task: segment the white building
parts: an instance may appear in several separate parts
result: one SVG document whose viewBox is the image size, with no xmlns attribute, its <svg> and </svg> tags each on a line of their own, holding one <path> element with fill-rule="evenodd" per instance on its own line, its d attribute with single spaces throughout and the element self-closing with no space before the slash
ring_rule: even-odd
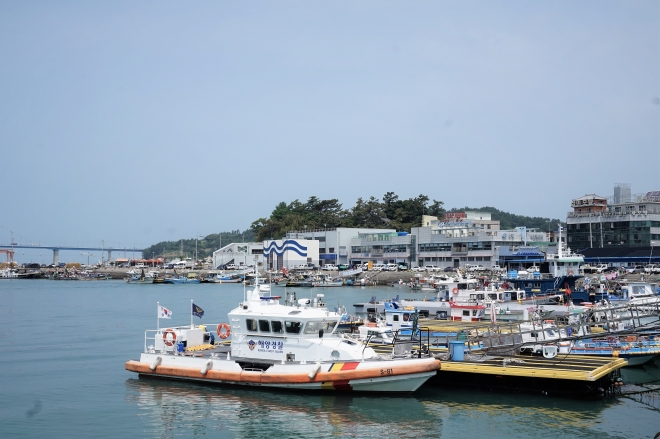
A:
<svg viewBox="0 0 660 439">
<path fill-rule="evenodd" d="M 393 229 L 385 230 L 377 230 L 363 229 L 359 231 L 358 235 L 351 239 L 350 265 L 364 264 L 371 262 L 374 264 L 386 264 L 390 263 L 403 264 L 409 267 L 414 254 L 414 242 L 411 235 L 406 232 L 397 232 Z"/>
<path fill-rule="evenodd" d="M 247 266 L 252 265 L 256 267 L 263 267 L 265 262 L 264 251 L 264 244 L 261 242 L 251 242 L 247 243 L 231 243 L 213 252 L 213 267 L 216 268 L 232 263 L 238 266 Z"/>
<path fill-rule="evenodd" d="M 435 265 L 441 268 L 450 267 L 462 267 L 468 264 L 481 265 L 488 269 L 497 264 L 528 266 L 543 257 L 537 246 L 533 252 L 527 244 L 532 243 L 546 247 L 550 240 L 546 233 L 519 227 L 514 230 L 500 230 L 499 221 L 492 220 L 490 212 L 452 212 L 447 221 L 425 216 L 423 220 L 424 227 L 412 228 L 411 232 L 414 252 L 411 256 L 411 266 Z"/>
<path fill-rule="evenodd" d="M 281 240 L 267 240 L 263 242 L 263 254 L 266 259 L 266 268 L 270 270 L 280 270 L 283 268 L 291 269 L 300 265 L 310 265 L 319 266 L 319 241 L 307 239 L 283 239 Z"/>
<path fill-rule="evenodd" d="M 298 239 L 313 240 L 319 243 L 318 255 L 319 265 L 329 264 L 344 265 L 353 265 L 352 261 L 351 248 L 353 239 L 365 233 L 371 234 L 392 233 L 397 233 L 394 229 L 345 228 L 344 228 L 315 229 L 307 229 L 300 231 L 292 231 L 287 233 L 286 239 Z"/>
</svg>

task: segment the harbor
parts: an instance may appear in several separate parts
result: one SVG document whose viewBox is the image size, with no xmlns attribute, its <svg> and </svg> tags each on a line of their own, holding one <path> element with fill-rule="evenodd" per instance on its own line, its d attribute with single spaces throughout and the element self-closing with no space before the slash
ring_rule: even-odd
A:
<svg viewBox="0 0 660 439">
<path fill-rule="evenodd" d="M 618 369 L 625 384 L 618 396 L 587 400 L 546 395 L 540 390 L 531 393 L 467 387 L 431 382 L 409 395 L 394 397 L 336 393 L 311 394 L 165 380 L 140 379 L 123 367 L 127 359 L 136 359 L 143 348 L 145 327 L 156 327 L 157 302 L 172 312 L 171 320 L 161 320 L 161 327 L 190 325 L 191 300 L 205 311 L 202 318 L 193 316 L 195 326 L 206 325 L 215 332 L 214 323 L 227 322 L 227 312 L 244 300 L 244 286 L 239 284 L 203 284 L 178 288 L 159 285 L 129 286 L 123 280 L 94 282 L 65 282 L 43 279 L 39 280 L 9 280 L 0 282 L 0 292 L 5 305 L 0 310 L 7 353 L 1 360 L 4 408 L 1 418 L 4 431 L 10 435 L 33 435 L 47 427 L 53 437 L 62 437 L 73 432 L 90 435 L 130 435 L 131 431 L 143 431 L 145 436 L 176 437 L 179 429 L 195 428 L 199 432 L 233 431 L 229 437 L 259 435 L 253 430 L 266 422 L 270 429 L 282 429 L 283 435 L 310 434 L 320 437 L 381 434 L 385 437 L 415 433 L 418 437 L 437 437 L 440 431 L 445 435 L 481 434 L 486 428 L 493 437 L 554 437 L 558 434 L 587 437 L 648 438 L 656 433 L 657 405 L 653 406 L 654 385 L 660 378 L 657 360 L 640 367 Z M 389 296 L 392 287 L 337 287 L 323 291 L 329 309 L 358 300 Z M 561 368 L 560 356 L 549 360 L 525 357 L 526 363 L 502 365 L 501 359 L 486 365 L 491 371 L 538 367 L 541 360 L 554 361 Z M 467 350 L 463 362 L 440 359 L 448 373 L 462 374 L 471 362 Z M 573 378 L 595 377 L 602 369 L 596 364 L 587 371 L 573 371 Z M 295 290 L 300 298 L 314 298 L 320 291 L 310 288 Z M 452 384 L 475 381 L 475 374 L 469 373 Z M 80 425 L 80 416 L 97 419 L 94 425 Z M 49 329 L 34 336 L 34 321 Z M 505 376 L 491 375 L 491 381 L 506 380 Z M 632 416 L 639 421 L 633 425 L 625 421 Z M 539 425 L 538 413 L 546 417 Z"/>
</svg>

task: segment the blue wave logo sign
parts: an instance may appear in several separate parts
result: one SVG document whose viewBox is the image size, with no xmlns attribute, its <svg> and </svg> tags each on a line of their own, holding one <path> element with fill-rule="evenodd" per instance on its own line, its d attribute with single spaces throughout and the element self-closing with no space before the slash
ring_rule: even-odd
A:
<svg viewBox="0 0 660 439">
<path fill-rule="evenodd" d="M 274 254 L 278 256 L 282 256 L 285 252 L 290 251 L 294 252 L 303 257 L 307 257 L 307 247 L 302 245 L 295 240 L 285 240 L 280 247 L 273 240 L 268 246 L 264 248 L 264 255 L 267 256 Z"/>
</svg>

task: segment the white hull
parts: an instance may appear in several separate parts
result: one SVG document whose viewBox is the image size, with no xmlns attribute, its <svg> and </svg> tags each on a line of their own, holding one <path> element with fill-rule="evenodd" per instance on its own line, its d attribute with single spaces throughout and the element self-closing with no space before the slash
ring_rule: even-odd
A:
<svg viewBox="0 0 660 439">
<path fill-rule="evenodd" d="M 287 389 L 377 392 L 413 392 L 437 372 L 439 361 L 432 358 L 424 359 L 412 358 L 388 360 L 379 360 L 295 363 L 274 364 L 264 371 L 244 370 L 235 360 L 204 357 L 191 357 L 160 353 L 143 353 L 139 362 L 131 361 L 127 363 L 126 368 L 141 375 L 221 384 L 254 386 Z"/>
</svg>

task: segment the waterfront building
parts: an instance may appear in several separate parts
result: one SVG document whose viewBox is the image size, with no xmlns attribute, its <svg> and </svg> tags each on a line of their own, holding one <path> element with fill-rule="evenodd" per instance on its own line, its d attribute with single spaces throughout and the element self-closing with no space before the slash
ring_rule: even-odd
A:
<svg viewBox="0 0 660 439">
<path fill-rule="evenodd" d="M 655 191 L 632 195 L 629 184 L 615 184 L 613 197 L 605 197 L 592 194 L 573 199 L 571 203 L 573 210 L 567 213 L 567 244 L 583 255 L 586 263 L 591 264 L 605 263 L 614 266 L 634 266 L 660 262 L 660 250 L 653 248 L 660 246 L 660 191 Z"/>
<path fill-rule="evenodd" d="M 410 267 L 410 262 L 414 259 L 416 252 L 415 242 L 412 235 L 407 232 L 398 232 L 392 229 L 387 230 L 373 229 L 362 229 L 351 239 L 349 260 L 350 265 L 357 265 L 370 263 L 375 264 L 394 264 L 406 267 Z"/>
<path fill-rule="evenodd" d="M 546 253 L 555 251 L 557 244 L 552 242 L 552 235 L 538 230 L 519 227 L 514 230 L 501 230 L 499 221 L 493 220 L 489 212 L 450 212 L 442 220 L 432 216 L 423 216 L 422 227 L 412 228 L 411 233 L 394 231 L 361 231 L 351 241 L 350 265 L 354 265 L 367 263 L 404 265 L 409 268 L 427 266 L 434 266 L 440 269 L 463 267 L 468 264 L 482 265 L 484 269 L 490 269 L 498 265 L 511 268 L 523 268 L 538 264 L 545 260 Z"/>
<path fill-rule="evenodd" d="M 308 267 L 317 267 L 319 264 L 319 241 L 312 239 L 302 239 L 286 238 L 279 240 L 267 240 L 263 242 L 262 251 L 266 261 L 266 268 L 270 270 L 281 270 L 282 268 L 291 269 L 303 266 Z"/>
<path fill-rule="evenodd" d="M 261 242 L 249 242 L 247 243 L 232 243 L 224 246 L 213 253 L 213 267 L 216 268 L 233 264 L 237 267 L 254 265 L 256 267 L 262 267 L 265 261 L 264 252 L 264 244 Z"/>
<path fill-rule="evenodd" d="M 626 184 L 617 184 L 615 188 L 614 196 L 608 198 L 592 194 L 573 199 L 571 205 L 574 211 L 568 212 L 566 221 L 567 227 L 568 245 L 579 251 L 590 248 L 660 247 L 660 191 L 647 192 L 643 194 L 631 195 L 630 186 Z"/>
<path fill-rule="evenodd" d="M 501 230 L 499 221 L 493 220 L 489 212 L 469 212 L 453 212 L 443 220 L 427 216 L 423 217 L 422 227 L 412 228 L 411 235 L 415 245 L 415 254 L 411 260 L 412 266 L 434 265 L 442 269 L 449 267 L 463 267 L 467 264 L 480 265 L 487 270 L 497 265 L 513 268 L 524 268 L 540 262 L 545 259 L 545 253 L 551 244 L 551 235 L 538 230 L 519 227 L 513 230 Z"/>
<path fill-rule="evenodd" d="M 285 239 L 297 239 L 312 240 L 318 242 L 318 264 L 322 266 L 327 264 L 351 266 L 356 264 L 355 258 L 352 251 L 353 239 L 360 236 L 367 235 L 373 236 L 374 235 L 398 233 L 394 229 L 344 228 L 343 227 L 331 228 L 307 229 L 287 232 Z M 361 258 L 357 258 L 357 263 L 361 263 Z"/>
</svg>

